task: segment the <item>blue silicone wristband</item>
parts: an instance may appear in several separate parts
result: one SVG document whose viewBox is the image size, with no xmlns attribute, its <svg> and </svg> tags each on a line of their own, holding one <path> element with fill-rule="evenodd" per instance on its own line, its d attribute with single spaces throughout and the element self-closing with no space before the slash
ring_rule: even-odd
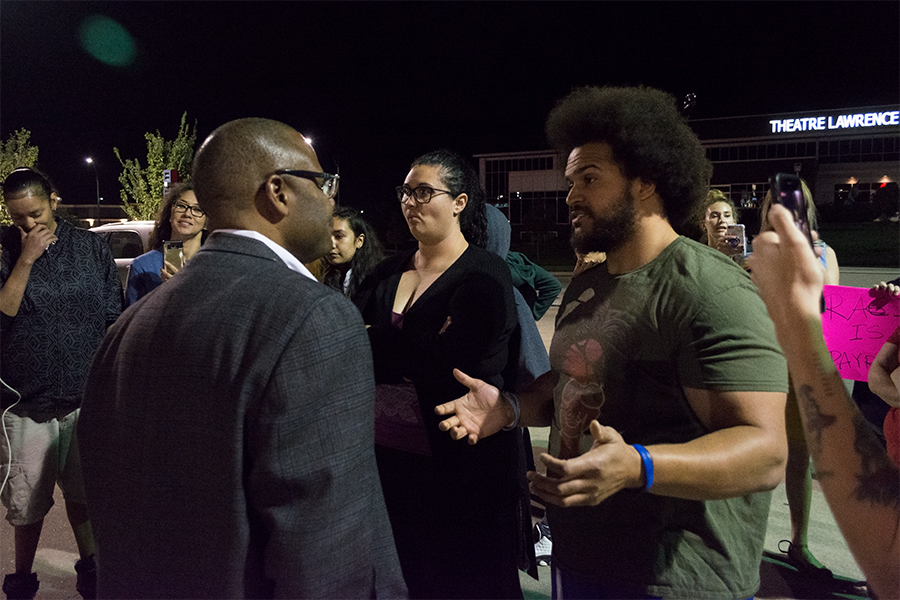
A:
<svg viewBox="0 0 900 600">
<path fill-rule="evenodd" d="M 632 447 L 636 449 L 641 458 L 643 471 L 645 476 L 645 483 L 641 491 L 648 491 L 653 484 L 653 479 L 654 471 L 652 458 L 644 446 L 637 444 L 633 444 Z"/>
</svg>

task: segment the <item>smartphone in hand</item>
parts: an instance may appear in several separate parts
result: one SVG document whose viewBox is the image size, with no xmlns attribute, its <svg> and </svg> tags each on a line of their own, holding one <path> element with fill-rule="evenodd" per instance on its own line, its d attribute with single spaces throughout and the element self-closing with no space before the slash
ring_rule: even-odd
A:
<svg viewBox="0 0 900 600">
<path fill-rule="evenodd" d="M 779 173 L 770 180 L 772 201 L 782 205 L 792 213 L 795 224 L 808 240 L 811 248 L 815 248 L 808 219 L 809 209 L 806 196 L 804 196 L 800 178 L 795 175 Z M 823 314 L 826 309 L 824 294 L 820 297 L 820 310 Z"/>
<path fill-rule="evenodd" d="M 747 243 L 746 241 L 745 224 L 732 224 L 727 226 L 726 230 L 725 239 L 729 245 L 729 250 L 726 254 L 738 263 L 740 263 L 747 253 L 746 251 Z"/>
<path fill-rule="evenodd" d="M 169 262 L 171 264 L 177 269 L 181 269 L 184 263 L 183 254 L 183 241 L 178 240 L 163 241 L 163 257 L 165 262 Z"/>
<path fill-rule="evenodd" d="M 770 183 L 772 202 L 783 206 L 791 212 L 795 223 L 808 240 L 812 247 L 813 242 L 808 217 L 808 211 L 807 200 L 803 193 L 800 177 L 791 174 L 779 173 L 771 178 Z"/>
</svg>

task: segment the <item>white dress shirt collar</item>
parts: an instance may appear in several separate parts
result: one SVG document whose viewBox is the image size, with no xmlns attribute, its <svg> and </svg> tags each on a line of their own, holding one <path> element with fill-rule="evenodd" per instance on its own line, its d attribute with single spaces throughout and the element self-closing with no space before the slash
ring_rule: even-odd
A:
<svg viewBox="0 0 900 600">
<path fill-rule="evenodd" d="M 214 232 L 221 232 L 255 239 L 263 243 L 281 258 L 288 268 L 305 276 L 315 281 L 318 281 L 314 275 L 296 257 L 281 246 L 266 236 L 257 231 L 251 230 L 218 229 Z"/>
</svg>

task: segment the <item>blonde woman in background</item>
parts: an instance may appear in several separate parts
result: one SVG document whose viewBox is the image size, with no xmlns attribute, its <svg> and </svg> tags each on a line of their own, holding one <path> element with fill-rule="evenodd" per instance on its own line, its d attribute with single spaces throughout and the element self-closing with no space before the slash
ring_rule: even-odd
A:
<svg viewBox="0 0 900 600">
<path fill-rule="evenodd" d="M 804 434 L 796 394 L 792 385 L 788 393 L 785 416 L 788 441 L 788 458 L 785 476 L 785 485 L 791 524 L 791 539 L 779 541 L 779 549 L 786 554 L 788 563 L 797 568 L 798 572 L 809 577 L 830 579 L 834 575 L 815 558 L 808 546 L 808 533 L 811 499 L 810 454 Z M 825 274 L 825 285 L 839 285 L 839 266 L 834 250 L 819 239 L 815 244 L 823 248 L 819 260 Z M 801 187 L 807 210 L 807 222 L 812 230 L 817 230 L 817 211 L 810 191 L 805 182 L 801 180 Z M 773 230 L 768 218 L 772 202 L 771 190 L 766 196 L 761 207 L 761 233 Z M 786 544 L 786 550 L 782 550 L 782 544 Z"/>
<path fill-rule="evenodd" d="M 713 189 L 708 192 L 706 208 L 700 226 L 706 236 L 706 245 L 725 254 L 730 254 L 732 247 L 726 235 L 728 225 L 737 224 L 737 212 L 734 205 L 722 191 Z"/>
</svg>

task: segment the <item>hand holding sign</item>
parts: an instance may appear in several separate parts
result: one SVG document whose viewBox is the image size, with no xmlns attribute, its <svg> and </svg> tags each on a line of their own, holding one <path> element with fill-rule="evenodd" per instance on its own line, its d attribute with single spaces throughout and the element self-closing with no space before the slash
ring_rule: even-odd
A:
<svg viewBox="0 0 900 600">
<path fill-rule="evenodd" d="M 884 343 L 900 323 L 900 298 L 894 296 L 886 302 L 883 297 L 873 297 L 867 288 L 859 288 L 825 285 L 823 290 L 826 309 L 822 316 L 823 334 L 829 351 L 842 378 L 867 382 L 869 368 L 874 358 Z"/>
</svg>

